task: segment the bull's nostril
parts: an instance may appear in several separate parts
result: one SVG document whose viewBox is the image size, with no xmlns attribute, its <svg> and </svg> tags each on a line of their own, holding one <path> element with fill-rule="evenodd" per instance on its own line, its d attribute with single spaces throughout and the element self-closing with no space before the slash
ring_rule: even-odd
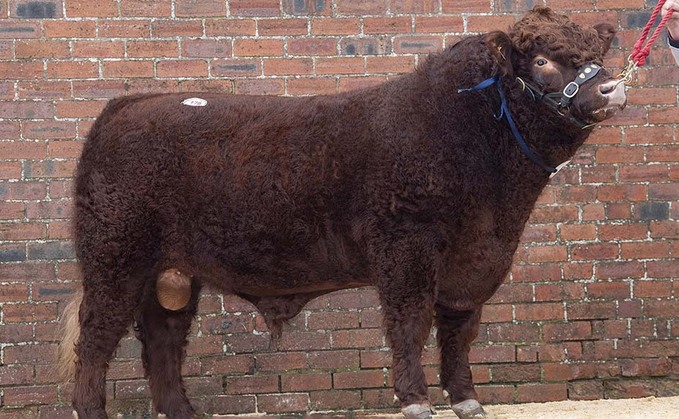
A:
<svg viewBox="0 0 679 419">
<path fill-rule="evenodd" d="M 618 84 L 616 81 L 612 81 L 600 85 L 599 88 L 600 94 L 601 92 L 604 96 L 605 95 L 612 93 L 616 88 Z"/>
</svg>

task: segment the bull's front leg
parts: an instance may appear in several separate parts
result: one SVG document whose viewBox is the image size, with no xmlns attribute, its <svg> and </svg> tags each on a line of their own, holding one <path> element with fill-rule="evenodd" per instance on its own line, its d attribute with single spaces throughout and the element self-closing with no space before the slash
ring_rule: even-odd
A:
<svg viewBox="0 0 679 419">
<path fill-rule="evenodd" d="M 479 419 L 488 417 L 478 401 L 478 397 L 474 387 L 468 356 L 471 343 L 477 336 L 481 313 L 481 307 L 472 310 L 460 311 L 453 310 L 445 306 L 445 302 L 440 301 L 436 306 L 437 339 L 441 354 L 440 377 L 441 385 L 451 404 L 453 410 L 460 419 Z"/>
<path fill-rule="evenodd" d="M 400 403 L 402 412 L 407 419 L 423 419 L 431 417 L 431 408 L 428 399 L 428 389 L 423 368 L 421 364 L 421 355 L 432 326 L 435 295 L 435 268 L 432 254 L 423 249 L 422 243 L 405 242 L 394 244 L 382 254 L 386 256 L 378 262 L 381 269 L 378 284 L 387 340 L 392 350 L 393 357 L 392 364 L 395 397 Z"/>
</svg>

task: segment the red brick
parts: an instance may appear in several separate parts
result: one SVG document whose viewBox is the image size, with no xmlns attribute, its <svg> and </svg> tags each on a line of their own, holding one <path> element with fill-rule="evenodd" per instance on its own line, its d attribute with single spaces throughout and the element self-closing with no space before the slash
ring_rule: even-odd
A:
<svg viewBox="0 0 679 419">
<path fill-rule="evenodd" d="M 567 387 L 566 383 L 560 383 L 556 384 L 534 384 L 518 385 L 518 395 L 517 397 L 519 402 L 545 402 L 565 400 L 568 398 L 567 393 Z"/>
<path fill-rule="evenodd" d="M 333 38 L 320 38 L 316 39 L 312 38 L 297 38 L 288 40 L 287 45 L 287 53 L 294 56 L 308 56 L 329 55 L 333 55 L 337 54 L 337 40 Z"/>
<path fill-rule="evenodd" d="M 590 323 L 585 321 L 579 321 L 577 322 L 543 324 L 543 336 L 546 341 L 558 341 L 581 340 L 590 338 L 592 332 Z"/>
<path fill-rule="evenodd" d="M 375 387 L 383 387 L 385 383 L 384 371 L 380 370 L 366 370 L 351 372 L 336 372 L 333 376 L 333 388 L 338 389 L 366 388 Z"/>
<path fill-rule="evenodd" d="M 363 58 L 357 57 L 341 57 L 339 58 L 320 58 L 316 59 L 316 74 L 321 75 L 348 74 L 363 74 L 365 71 L 365 62 Z"/>
<path fill-rule="evenodd" d="M 533 303 L 529 304 L 517 304 L 515 307 L 515 315 L 517 320 L 558 320 L 564 318 L 564 310 L 561 304 L 557 303 L 542 303 L 538 304 Z"/>
<path fill-rule="evenodd" d="M 354 15 L 359 16 L 380 14 L 384 14 L 386 11 L 386 2 L 383 0 L 366 0 L 358 2 L 351 0 L 336 0 L 337 6 L 337 13 L 344 15 Z"/>
<path fill-rule="evenodd" d="M 50 38 L 92 38 L 96 37 L 96 21 L 80 20 L 75 21 L 55 20 L 47 20 L 43 23 L 44 25 L 45 37 Z"/>
<path fill-rule="evenodd" d="M 329 373 L 305 373 L 299 374 L 286 374 L 281 376 L 281 389 L 285 392 L 301 391 L 320 390 L 327 390 L 332 388 L 332 375 Z"/>
<path fill-rule="evenodd" d="M 286 19 L 282 20 L 259 20 L 258 24 L 259 36 L 283 36 L 306 35 L 308 31 L 308 23 L 306 19 Z"/>
<path fill-rule="evenodd" d="M 257 397 L 258 404 L 258 408 L 268 413 L 302 412 L 304 412 L 308 410 L 309 399 L 307 394 L 273 394 L 271 395 L 262 395 Z"/>
<path fill-rule="evenodd" d="M 352 35 L 359 34 L 361 30 L 360 27 L 360 20 L 357 18 L 313 18 L 311 22 L 311 33 L 314 35 Z"/>
<path fill-rule="evenodd" d="M 598 244 L 574 245 L 571 250 L 571 256 L 573 260 L 591 260 L 614 259 L 618 257 L 618 245 L 613 243 L 602 243 Z"/>
<path fill-rule="evenodd" d="M 454 0 L 442 0 L 442 7 L 443 13 L 448 14 L 471 13 L 487 13 L 491 11 L 489 2 L 485 0 L 472 0 L 461 2 Z"/>
<path fill-rule="evenodd" d="M 162 60 L 157 63 L 157 76 L 165 78 L 186 77 L 207 77 L 208 73 L 208 63 L 203 60 Z"/>
<path fill-rule="evenodd" d="M 257 32 L 256 25 L 256 21 L 251 19 L 239 19 L 235 20 L 208 20 L 205 24 L 206 32 L 207 36 L 255 36 Z M 172 31 L 168 28 L 168 36 L 173 36 Z M 243 1 L 250 1 L 248 0 L 240 0 Z"/>
<path fill-rule="evenodd" d="M 232 0 L 230 3 L 230 11 L 233 16 L 246 16 L 261 17 L 276 16 L 280 15 L 280 5 L 279 0 Z"/>
<path fill-rule="evenodd" d="M 284 371 L 288 372 L 294 370 L 303 370 L 307 368 L 307 354 L 302 352 L 279 352 L 281 353 L 258 354 L 256 358 L 257 371 L 271 372 Z M 286 391 L 291 390 L 283 388 Z"/>
<path fill-rule="evenodd" d="M 492 381 L 496 383 L 525 382 L 535 382 L 541 380 L 541 370 L 539 365 L 508 364 L 509 365 L 494 365 L 490 368 L 493 379 Z"/>
<path fill-rule="evenodd" d="M 35 38 L 39 38 L 41 35 L 40 23 L 5 21 L 0 21 L 0 39 Z"/>
<path fill-rule="evenodd" d="M 389 56 L 387 57 L 368 57 L 366 63 L 366 72 L 369 74 L 392 73 L 405 73 L 411 71 L 415 68 L 415 62 L 414 57 L 406 56 L 402 57 L 398 56 L 393 57 Z"/>
<path fill-rule="evenodd" d="M 553 301 L 574 300 L 578 300 L 584 298 L 585 292 L 583 284 L 577 283 L 560 283 L 558 284 L 539 284 L 535 286 L 536 301 Z"/>
<path fill-rule="evenodd" d="M 179 47 L 177 41 L 127 41 L 127 54 L 129 57 L 144 58 L 169 57 L 178 57 Z"/>
<path fill-rule="evenodd" d="M 294 78 L 287 81 L 287 93 L 293 95 L 300 96 L 307 95 L 332 94 L 337 92 L 337 79 L 333 78 Z"/>
<path fill-rule="evenodd" d="M 404 16 L 402 17 L 374 17 L 372 18 L 368 17 L 364 19 L 364 34 L 376 34 L 380 35 L 387 34 L 402 34 L 411 32 L 411 18 Z"/>
<path fill-rule="evenodd" d="M 578 207 L 571 205 L 560 205 L 558 206 L 540 206 L 535 208 L 531 214 L 529 222 L 538 224 L 543 223 L 573 222 L 578 221 Z"/>
<path fill-rule="evenodd" d="M 0 302 L 22 302 L 28 298 L 28 286 L 24 284 L 6 284 L 2 286 L 2 291 L 0 294 Z M 5 237 L 8 235 L 4 229 L 0 231 L 1 233 L 0 238 L 4 240 L 11 240 L 13 237 Z"/>
<path fill-rule="evenodd" d="M 640 163 L 645 160 L 644 149 L 639 147 L 632 148 L 627 146 L 621 147 L 602 147 L 597 150 L 596 157 L 598 163 L 606 164 L 607 163 Z"/>
<path fill-rule="evenodd" d="M 283 79 L 257 79 L 255 80 L 236 80 L 235 85 L 235 93 L 249 95 L 282 95 L 285 91 L 285 83 Z"/>
<path fill-rule="evenodd" d="M 226 5 L 222 2 L 215 2 L 211 0 L 177 0 L 175 7 L 176 11 L 175 12 L 177 17 L 221 17 L 226 16 Z"/>
<path fill-rule="evenodd" d="M 0 118 L 33 119 L 47 119 L 52 118 L 55 114 L 54 104 L 47 102 L 21 101 L 7 102 L 0 102 Z M 0 144 L 0 149 L 4 148 L 4 146 Z"/>
<path fill-rule="evenodd" d="M 264 75 L 311 75 L 313 72 L 313 60 L 310 58 L 295 58 L 291 59 L 287 58 L 272 58 L 263 60 Z"/>
<path fill-rule="evenodd" d="M 70 56 L 70 52 L 68 42 L 64 41 L 32 40 L 27 40 L 25 41 L 17 41 L 15 46 L 16 50 L 16 58 L 21 59 L 50 58 L 67 58 Z"/>
<path fill-rule="evenodd" d="M 99 74 L 99 67 L 97 63 L 89 61 L 68 61 L 64 62 L 48 62 L 47 67 L 47 77 L 50 79 L 62 79 L 85 78 L 96 78 Z"/>
<path fill-rule="evenodd" d="M 152 77 L 154 72 L 152 60 L 139 60 L 137 61 L 110 61 L 104 62 L 103 73 L 105 78 L 126 78 L 131 77 L 135 78 L 140 77 Z"/>
<path fill-rule="evenodd" d="M 383 83 L 387 80 L 386 76 L 351 76 L 347 77 L 340 77 L 339 82 L 339 86 L 338 91 L 343 92 L 371 87 Z"/>
<path fill-rule="evenodd" d="M 357 390 L 336 390 L 334 389 L 330 391 L 324 391 L 310 392 L 310 402 L 311 410 L 323 410 L 340 409 L 344 410 L 349 409 L 358 409 L 361 405 L 361 392 Z"/>
<path fill-rule="evenodd" d="M 57 103 L 56 114 L 57 118 L 94 118 L 99 115 L 106 105 L 106 100 L 65 100 Z"/>
<path fill-rule="evenodd" d="M 61 139 L 74 138 L 76 135 L 76 124 L 72 121 L 26 121 L 22 127 L 22 132 L 25 139 L 35 139 L 39 140 L 52 139 Z"/>
<path fill-rule="evenodd" d="M 440 51 L 443 47 L 443 38 L 436 36 L 412 35 L 414 36 L 398 36 L 394 38 L 394 51 L 398 54 L 425 54 Z"/>
<path fill-rule="evenodd" d="M 647 272 L 649 277 L 654 278 L 671 278 L 676 277 L 676 273 L 679 272 L 679 260 L 668 260 L 666 261 L 651 261 L 647 262 Z"/>
<path fill-rule="evenodd" d="M 141 0 L 120 0 L 120 10 L 121 16 L 130 17 L 167 17 L 171 15 L 171 0 L 156 0 L 152 2 Z"/>
<path fill-rule="evenodd" d="M 248 355 L 232 355 L 224 356 L 220 355 L 215 357 L 202 357 L 200 360 L 201 368 L 200 366 L 201 374 L 211 375 L 222 374 L 220 375 L 237 374 L 252 374 L 254 370 L 254 359 Z"/>
<path fill-rule="evenodd" d="M 357 330 L 340 330 L 332 332 L 332 348 L 365 348 L 383 346 L 384 344 L 384 338 L 381 329 L 359 329 Z"/>
<path fill-rule="evenodd" d="M 98 23 L 98 34 L 100 38 L 147 38 L 150 36 L 151 22 L 148 20 L 100 20 Z"/>
<path fill-rule="evenodd" d="M 669 248 L 667 243 L 659 242 L 646 242 L 642 243 L 621 243 L 621 257 L 624 259 L 634 259 L 657 258 L 665 258 L 669 256 Z"/>
<path fill-rule="evenodd" d="M 670 143 L 674 141 L 674 128 L 671 126 L 646 126 L 644 127 L 630 127 L 625 129 L 625 142 L 631 144 L 641 144 L 645 145 L 652 144 L 659 144 Z"/>
<path fill-rule="evenodd" d="M 16 182 L 0 184 L 0 197 L 9 200 L 36 200 L 45 199 L 47 194 L 47 185 L 45 182 L 27 181 L 22 181 Z"/>
<path fill-rule="evenodd" d="M 504 385 L 488 385 L 477 387 L 476 389 L 479 395 L 479 401 L 483 404 L 510 404 L 514 399 L 514 386 Z"/>
<path fill-rule="evenodd" d="M 309 352 L 308 357 L 309 367 L 316 369 L 354 368 L 359 368 L 359 350 L 335 350 L 333 351 L 325 351 Z"/>
<path fill-rule="evenodd" d="M 567 258 L 567 249 L 562 246 L 519 246 L 516 255 L 516 260 L 532 263 L 565 261 Z"/>
<path fill-rule="evenodd" d="M 43 65 L 42 61 L 13 61 L 9 62 L 0 62 L 0 74 L 4 79 L 17 80 L 29 80 L 42 79 L 44 76 Z"/>
<path fill-rule="evenodd" d="M 41 159 L 47 157 L 47 143 L 43 141 L 37 142 L 31 142 L 11 141 L 13 142 L 0 141 L 0 159 Z M 2 108 L 0 105 L 0 111 Z"/>
<path fill-rule="evenodd" d="M 472 346 L 469 356 L 470 363 L 495 363 L 512 362 L 516 361 L 515 346 L 513 345 L 483 346 L 475 345 L 477 346 Z"/>
<path fill-rule="evenodd" d="M 616 307 L 614 301 L 598 302 L 591 302 L 579 303 L 571 303 L 567 304 L 568 320 L 606 319 L 611 319 L 615 318 Z M 624 294 L 624 290 L 615 289 L 610 291 Z M 628 287 L 626 291 L 629 296 L 629 285 L 625 284 Z"/>
<path fill-rule="evenodd" d="M 537 324 L 495 324 L 488 326 L 488 340 L 495 342 L 507 342 L 520 343 L 524 344 L 530 342 L 536 342 L 540 341 L 540 332 Z M 494 378 L 495 379 L 495 374 L 493 374 Z M 497 381 L 503 381 L 501 380 L 494 380 Z"/>
<path fill-rule="evenodd" d="M 222 40 L 198 39 L 194 39 L 192 40 L 187 40 L 182 42 L 182 56 L 190 58 L 196 57 L 203 58 L 231 57 L 232 51 L 231 42 Z"/>
<path fill-rule="evenodd" d="M 471 33 L 480 32 L 488 32 L 496 30 L 503 30 L 505 31 L 515 23 L 515 19 L 514 16 L 510 15 L 482 16 L 472 15 L 468 17 L 467 26 L 467 31 Z"/>
<path fill-rule="evenodd" d="M 233 52 L 235 56 L 246 57 L 279 56 L 282 56 L 284 47 L 284 41 L 280 39 L 274 39 L 259 38 L 255 39 L 235 39 L 233 47 Z"/>
<path fill-rule="evenodd" d="M 511 304 L 490 304 L 485 306 L 482 313 L 482 322 L 485 323 L 506 322 L 511 321 L 513 317 L 512 308 Z"/>
<path fill-rule="evenodd" d="M 151 32 L 153 36 L 162 38 L 167 37 L 198 37 L 203 35 L 203 26 L 201 20 L 176 20 L 154 19 L 151 23 Z M 232 22 L 236 22 L 237 24 L 241 24 L 241 20 L 231 21 L 217 20 L 219 21 L 208 21 L 205 25 L 211 28 L 216 26 L 215 23 L 219 23 L 223 26 L 230 26 Z M 207 35 L 212 36 L 212 34 Z"/>
<path fill-rule="evenodd" d="M 561 265 L 554 263 L 547 263 L 549 264 L 531 265 L 519 265 L 515 264 L 512 268 L 512 282 L 533 282 L 556 281 L 561 280 Z"/>
<path fill-rule="evenodd" d="M 211 60 L 210 72 L 213 76 L 228 77 L 240 77 L 261 75 L 261 68 L 260 61 L 251 59 L 226 59 L 222 60 Z"/>
<path fill-rule="evenodd" d="M 592 240 L 596 239 L 597 235 L 597 227 L 593 224 L 578 224 L 574 225 L 564 224 L 559 227 L 559 235 L 562 240 L 567 241 Z"/>
<path fill-rule="evenodd" d="M 125 55 L 125 44 L 121 41 L 75 41 L 72 43 L 73 49 L 72 53 L 75 58 L 123 58 Z M 77 78 L 83 78 L 82 76 Z"/>
<path fill-rule="evenodd" d="M 3 404 L 9 406 L 21 406 L 31 404 L 49 404 L 57 402 L 57 385 L 51 385 L 49 386 L 12 387 L 8 387 L 3 390 L 4 391 Z"/>
<path fill-rule="evenodd" d="M 255 376 L 228 376 L 226 379 L 226 390 L 227 394 L 248 394 L 267 393 L 278 392 L 278 375 L 257 375 Z"/>
<path fill-rule="evenodd" d="M 92 2 L 91 0 L 69 0 L 65 2 L 66 10 L 66 17 L 112 17 L 117 16 L 118 9 L 116 0 L 104 0 L 96 2 Z"/>
</svg>

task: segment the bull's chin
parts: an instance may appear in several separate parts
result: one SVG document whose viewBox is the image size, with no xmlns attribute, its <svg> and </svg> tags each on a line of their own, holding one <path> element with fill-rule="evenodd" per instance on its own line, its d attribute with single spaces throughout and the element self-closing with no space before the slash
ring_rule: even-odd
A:
<svg viewBox="0 0 679 419">
<path fill-rule="evenodd" d="M 607 106 L 599 109 L 591 113 L 588 119 L 592 122 L 601 122 L 610 118 L 614 116 L 620 110 L 624 109 L 624 105 L 620 106 L 621 105 L 616 105 L 612 106 Z"/>
</svg>

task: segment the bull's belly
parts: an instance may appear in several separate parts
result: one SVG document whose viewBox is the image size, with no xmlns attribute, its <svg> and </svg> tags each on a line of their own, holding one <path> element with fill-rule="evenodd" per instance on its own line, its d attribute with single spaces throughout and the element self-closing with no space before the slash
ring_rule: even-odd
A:
<svg viewBox="0 0 679 419">
<path fill-rule="evenodd" d="M 336 254 L 324 252 L 320 254 L 312 252 L 303 254 L 285 253 L 258 253 L 246 252 L 226 255 L 222 252 L 214 252 L 194 256 L 191 270 L 194 276 L 225 293 L 246 294 L 259 297 L 331 292 L 337 290 L 371 285 L 367 265 L 361 258 L 355 255 L 349 256 L 345 253 L 340 257 Z"/>
</svg>

